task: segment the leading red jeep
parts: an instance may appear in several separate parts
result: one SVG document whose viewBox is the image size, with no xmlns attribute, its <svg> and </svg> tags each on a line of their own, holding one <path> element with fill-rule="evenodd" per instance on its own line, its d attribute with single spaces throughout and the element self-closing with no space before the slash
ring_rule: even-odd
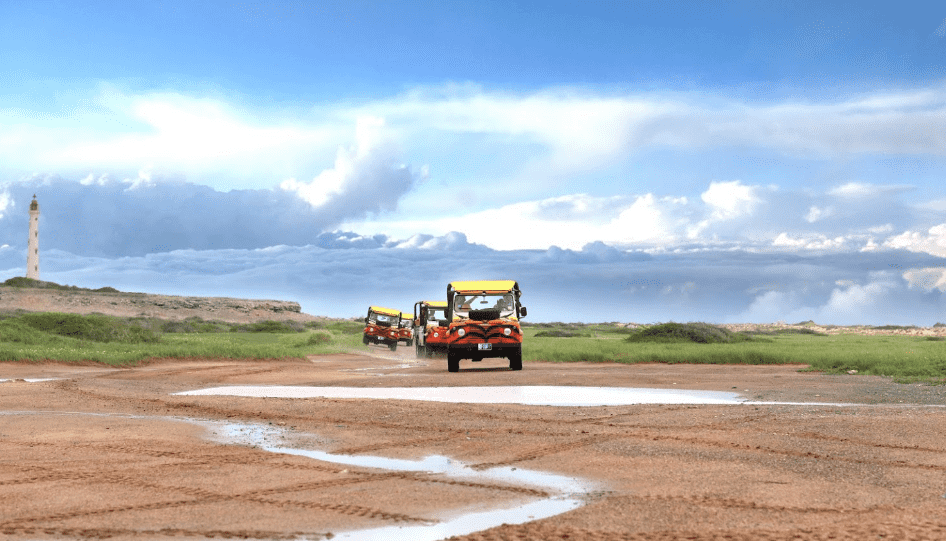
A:
<svg viewBox="0 0 946 541">
<path fill-rule="evenodd" d="M 508 358 L 510 370 L 522 370 L 522 333 L 519 319 L 527 315 L 527 311 L 520 301 L 521 293 L 517 282 L 510 280 L 494 280 L 490 281 L 459 281 L 450 283 L 447 288 L 447 318 L 449 327 L 447 334 L 447 349 L 448 371 L 458 372 L 460 359 L 471 359 L 474 363 L 484 358 L 503 357 Z"/>
</svg>

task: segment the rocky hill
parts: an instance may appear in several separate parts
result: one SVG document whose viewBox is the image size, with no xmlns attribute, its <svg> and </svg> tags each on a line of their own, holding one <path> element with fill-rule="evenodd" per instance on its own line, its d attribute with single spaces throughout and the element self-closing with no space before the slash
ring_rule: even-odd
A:
<svg viewBox="0 0 946 541">
<path fill-rule="evenodd" d="M 19 311 L 40 312 L 58 312 L 84 314 L 95 313 L 126 317 L 152 317 L 181 320 L 192 317 L 236 323 L 247 323 L 266 320 L 314 321 L 326 318 L 302 313 L 300 304 L 291 301 L 243 299 L 222 297 L 192 297 L 119 292 L 111 288 L 92 290 L 59 286 L 53 284 L 49 287 L 18 287 L 0 284 L 0 314 Z"/>
</svg>

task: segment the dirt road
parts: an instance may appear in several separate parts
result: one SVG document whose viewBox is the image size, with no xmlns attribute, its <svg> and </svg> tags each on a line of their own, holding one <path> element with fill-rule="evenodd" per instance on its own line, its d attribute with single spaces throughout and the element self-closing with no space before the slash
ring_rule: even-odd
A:
<svg viewBox="0 0 946 541">
<path fill-rule="evenodd" d="M 404 347 L 394 354 L 380 348 L 365 348 L 369 355 L 337 355 L 290 361 L 204 360 L 155 362 L 131 369 L 51 364 L 0 364 L 0 428 L 0 535 L 12 539 L 203 539 L 207 538 L 306 539 L 345 538 L 347 532 L 377 528 L 427 526 L 498 506 L 512 507 L 552 496 L 550 489 L 500 479 L 468 480 L 437 473 L 349 465 L 267 450 L 267 437 L 278 438 L 281 446 L 347 455 L 417 460 L 438 454 L 485 472 L 500 468 L 550 472 L 587 483 L 577 509 L 518 525 L 499 525 L 455 538 L 466 540 L 633 540 L 946 539 L 946 423 L 946 390 L 862 376 L 831 376 L 799 371 L 802 367 L 527 363 L 521 372 L 507 371 L 504 360 L 464 364 L 459 374 L 447 374 L 444 360 L 415 360 Z M 239 384 L 368 387 L 430 387 L 536 385 L 698 389 L 737 392 L 752 400 L 809 404 L 667 405 L 572 407 L 441 403 L 403 400 L 241 398 L 222 396 L 179 396 L 172 393 L 216 386 Z M 228 435 L 243 430 L 258 435 L 253 445 L 239 444 Z"/>
</svg>

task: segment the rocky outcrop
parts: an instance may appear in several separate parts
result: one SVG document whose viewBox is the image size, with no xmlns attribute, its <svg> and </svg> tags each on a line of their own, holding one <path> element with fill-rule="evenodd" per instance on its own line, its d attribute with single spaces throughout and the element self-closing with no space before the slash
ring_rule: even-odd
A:
<svg viewBox="0 0 946 541">
<path fill-rule="evenodd" d="M 0 312 L 28 311 L 33 312 L 58 312 L 84 314 L 96 313 L 126 317 L 152 317 L 181 320 L 192 317 L 238 323 L 272 320 L 310 321 L 324 318 L 302 313 L 299 303 L 290 301 L 242 299 L 223 297 L 191 297 L 103 291 L 84 291 L 10 287 L 0 286 Z"/>
</svg>

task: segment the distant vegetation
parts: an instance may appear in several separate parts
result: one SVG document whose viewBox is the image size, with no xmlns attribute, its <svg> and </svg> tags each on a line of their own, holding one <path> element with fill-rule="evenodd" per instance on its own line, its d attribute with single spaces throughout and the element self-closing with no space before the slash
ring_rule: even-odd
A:
<svg viewBox="0 0 946 541">
<path fill-rule="evenodd" d="M 946 349 L 940 336 L 837 334 L 827 335 L 803 325 L 737 333 L 708 323 L 670 323 L 632 327 L 617 324 L 547 323 L 524 325 L 523 358 L 528 361 L 577 362 L 742 364 L 807 364 L 810 369 L 838 375 L 856 370 L 858 374 L 887 376 L 901 382 L 919 381 L 946 385 Z M 90 361 L 118 365 L 132 365 L 148 358 L 297 358 L 312 354 L 363 351 L 360 319 L 303 322 L 267 320 L 247 325 L 192 317 L 184 320 L 52 313 L 0 313 L 0 361 Z"/>
<path fill-rule="evenodd" d="M 107 292 L 115 293 L 120 291 L 108 286 L 95 289 L 83 288 L 75 286 L 62 285 L 52 282 L 44 281 L 23 277 L 14 277 L 2 282 L 3 286 L 20 288 L 51 289 L 65 291 Z"/>
<path fill-rule="evenodd" d="M 347 351 L 360 345 L 362 323 L 348 320 L 318 321 L 303 323 L 291 321 L 263 321 L 251 324 L 240 324 L 191 318 L 182 321 L 153 318 L 122 318 L 97 314 L 89 315 L 54 313 L 18 313 L 0 315 L 0 361 L 41 361 L 45 360 L 68 361 L 93 361 L 116 365 L 130 365 L 151 357 L 202 357 L 271 358 L 303 357 L 309 354 Z"/>
<path fill-rule="evenodd" d="M 691 343 L 712 344 L 746 342 L 754 339 L 745 333 L 734 332 L 721 327 L 705 323 L 688 323 L 684 324 L 671 322 L 642 328 L 626 337 L 625 341 L 635 343 Z"/>
<path fill-rule="evenodd" d="M 854 370 L 859 374 L 889 376 L 902 383 L 919 381 L 946 385 L 946 352 L 941 337 L 848 334 L 828 335 L 807 327 L 788 327 L 737 333 L 706 323 L 669 323 L 632 328 L 609 324 L 553 323 L 524 325 L 523 357 L 525 361 L 648 363 L 750 364 L 793 364 L 808 365 L 810 370 L 841 374 Z M 576 333 L 574 337 L 564 340 L 553 336 L 562 333 Z"/>
</svg>

